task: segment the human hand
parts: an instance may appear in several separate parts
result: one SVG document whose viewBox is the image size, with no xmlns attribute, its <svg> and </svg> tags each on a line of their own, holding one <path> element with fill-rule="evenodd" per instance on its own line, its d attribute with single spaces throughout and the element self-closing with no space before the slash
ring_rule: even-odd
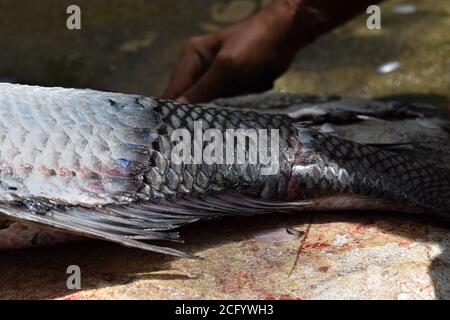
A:
<svg viewBox="0 0 450 320">
<path fill-rule="evenodd" d="M 274 80 L 288 68 L 296 52 L 301 45 L 310 41 L 311 34 L 307 32 L 298 32 L 299 12 L 302 6 L 302 0 L 275 0 L 252 17 L 210 34 L 194 37 L 185 42 L 180 59 L 173 74 L 169 85 L 162 97 L 190 103 L 205 102 L 218 97 L 227 96 L 243 93 L 259 92 L 272 88 Z"/>
</svg>

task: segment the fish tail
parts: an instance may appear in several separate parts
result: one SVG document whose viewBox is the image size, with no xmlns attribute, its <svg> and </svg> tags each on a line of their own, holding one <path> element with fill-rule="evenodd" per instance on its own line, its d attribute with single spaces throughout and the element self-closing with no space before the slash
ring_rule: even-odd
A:
<svg viewBox="0 0 450 320">
<path fill-rule="evenodd" d="M 430 160 L 423 160 L 418 153 L 411 152 L 405 153 L 401 149 L 393 151 L 381 145 L 374 146 L 362 144 L 303 128 L 298 128 L 298 139 L 303 146 L 296 156 L 292 171 L 292 178 L 288 192 L 291 198 L 303 199 L 342 194 L 369 197 L 373 199 L 380 199 L 411 207 L 421 208 L 426 211 L 448 215 L 450 206 L 450 172 L 448 168 Z"/>
</svg>

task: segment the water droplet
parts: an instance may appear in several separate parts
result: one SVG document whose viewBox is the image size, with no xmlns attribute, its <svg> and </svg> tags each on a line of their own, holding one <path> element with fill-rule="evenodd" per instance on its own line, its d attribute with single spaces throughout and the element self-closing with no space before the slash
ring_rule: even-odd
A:
<svg viewBox="0 0 450 320">
<path fill-rule="evenodd" d="M 328 123 L 324 123 L 320 128 L 320 132 L 329 134 L 337 132 L 336 131 L 336 129 L 332 124 Z"/>
<path fill-rule="evenodd" d="M 405 3 L 403 4 L 399 4 L 394 6 L 393 8 L 393 12 L 399 14 L 411 14 L 416 12 L 416 6 L 412 4 Z"/>
<path fill-rule="evenodd" d="M 377 72 L 384 74 L 392 72 L 398 69 L 401 65 L 402 64 L 398 61 L 391 61 L 382 64 L 377 67 Z"/>
</svg>

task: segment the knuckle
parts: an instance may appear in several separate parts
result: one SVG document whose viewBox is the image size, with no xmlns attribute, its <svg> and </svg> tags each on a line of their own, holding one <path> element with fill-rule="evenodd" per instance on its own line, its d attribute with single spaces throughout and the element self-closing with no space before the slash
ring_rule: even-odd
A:
<svg viewBox="0 0 450 320">
<path fill-rule="evenodd" d="M 219 68 L 228 69 L 234 70 L 239 68 L 239 60 L 233 54 L 225 53 L 219 53 L 216 59 L 216 63 Z"/>
<path fill-rule="evenodd" d="M 202 37 L 200 36 L 196 36 L 188 39 L 184 42 L 183 47 L 186 50 L 191 50 L 199 46 L 202 42 Z"/>
</svg>

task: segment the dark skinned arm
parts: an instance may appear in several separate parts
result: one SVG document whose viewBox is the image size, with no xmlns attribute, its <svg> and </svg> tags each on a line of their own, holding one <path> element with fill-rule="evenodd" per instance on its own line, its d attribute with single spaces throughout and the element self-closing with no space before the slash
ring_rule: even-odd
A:
<svg viewBox="0 0 450 320">
<path fill-rule="evenodd" d="M 169 85 L 162 97 L 192 103 L 206 102 L 215 98 L 245 93 L 259 92 L 271 89 L 276 78 L 287 70 L 298 50 L 309 44 L 322 35 L 342 24 L 358 14 L 365 11 L 368 6 L 380 2 L 380 0 L 274 0 L 254 15 L 242 21 L 212 33 L 191 38 L 185 42 L 180 59 L 173 74 Z"/>
</svg>

